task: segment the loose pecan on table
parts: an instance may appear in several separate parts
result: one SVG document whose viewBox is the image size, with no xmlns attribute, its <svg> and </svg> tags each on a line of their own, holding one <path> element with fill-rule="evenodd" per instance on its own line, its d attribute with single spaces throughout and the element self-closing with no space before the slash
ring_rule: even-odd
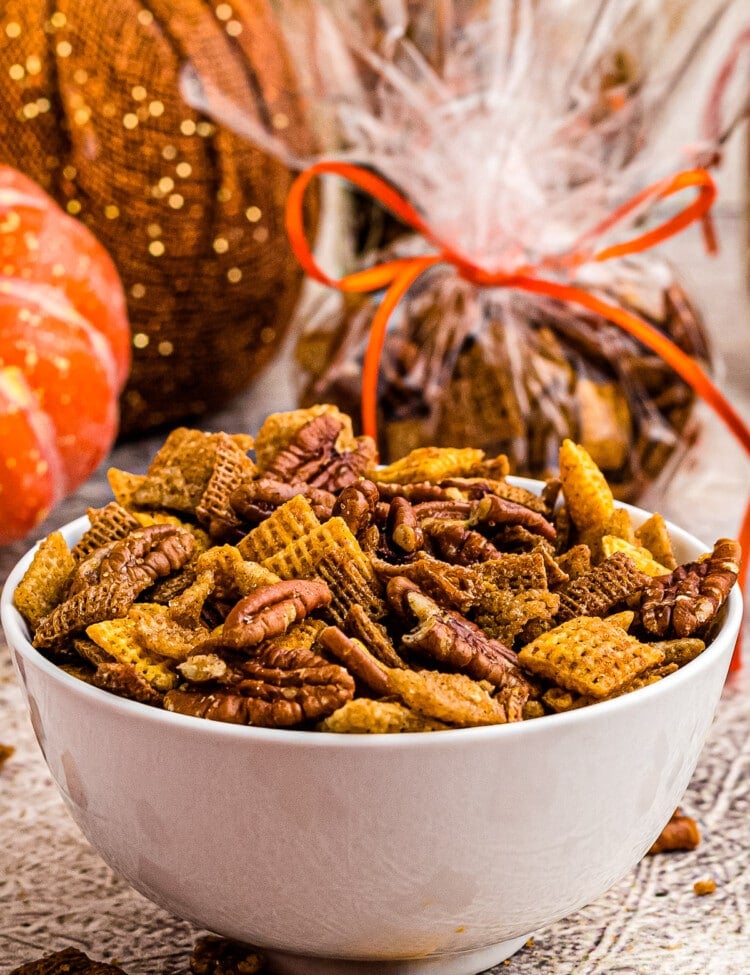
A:
<svg viewBox="0 0 750 975">
<path fill-rule="evenodd" d="M 675 811 L 657 839 L 648 851 L 648 854 L 653 855 L 665 852 L 688 851 L 695 849 L 700 843 L 700 831 L 694 819 L 683 814 L 679 806 Z"/>
</svg>

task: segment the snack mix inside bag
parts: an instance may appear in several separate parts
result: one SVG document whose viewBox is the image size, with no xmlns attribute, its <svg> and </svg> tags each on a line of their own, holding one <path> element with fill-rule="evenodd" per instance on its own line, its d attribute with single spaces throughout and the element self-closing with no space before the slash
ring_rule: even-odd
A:
<svg viewBox="0 0 750 975">
<path fill-rule="evenodd" d="M 711 339 L 689 292 L 656 245 L 676 231 L 649 233 L 694 199 L 685 192 L 666 203 L 664 183 L 720 153 L 723 117 L 732 118 L 747 96 L 731 87 L 721 111 L 707 99 L 707 66 L 724 57 L 730 4 L 720 0 L 628 0 L 599 4 L 583 0 L 426 0 L 420 3 L 276 0 L 273 8 L 297 78 L 307 129 L 291 124 L 285 111 L 257 111 L 251 83 L 244 94 L 231 84 L 222 65 L 186 64 L 182 92 L 188 103 L 262 147 L 294 170 L 321 175 L 333 229 L 318 248 L 299 237 L 291 191 L 286 215 L 290 241 L 306 272 L 328 289 L 309 305 L 294 351 L 299 402 L 305 408 L 326 401 L 353 415 L 356 433 L 377 433 L 380 458 L 388 462 L 419 446 L 472 446 L 508 456 L 513 474 L 542 478 L 555 469 L 560 444 L 568 438 L 582 445 L 603 470 L 617 499 L 634 501 L 668 481 L 697 434 L 696 390 L 671 363 L 601 310 L 603 304 L 644 321 L 661 349 L 666 341 L 704 370 L 712 367 Z M 394 285 L 384 269 L 438 256 L 410 284 L 383 324 L 377 317 Z M 570 286 L 598 302 L 597 308 L 554 296 L 554 285 Z M 379 356 L 378 382 L 365 385 L 362 372 Z M 670 135 L 669 119 L 685 120 L 684 132 Z M 371 177 L 382 179 L 388 190 L 375 189 Z M 299 136 L 312 131 L 314 149 Z"/>
<path fill-rule="evenodd" d="M 547 479 L 538 495 L 508 479 L 508 458 L 475 448 L 423 447 L 381 467 L 371 438 L 354 435 L 351 420 L 332 405 L 319 405 L 267 417 L 256 438 L 180 428 L 170 433 L 143 476 L 112 468 L 109 477 L 115 500 L 89 513 L 90 526 L 71 549 L 58 531 L 43 540 L 15 593 L 15 605 L 28 623 L 34 646 L 68 673 L 118 695 L 185 715 L 256 726 L 345 733 L 421 732 L 520 721 L 594 704 L 662 680 L 701 653 L 714 634 L 723 605 L 738 575 L 738 543 L 724 538 L 696 561 L 678 565 L 664 520 L 658 513 L 635 525 L 584 448 L 566 439 L 559 450 L 559 477 Z"/>
</svg>

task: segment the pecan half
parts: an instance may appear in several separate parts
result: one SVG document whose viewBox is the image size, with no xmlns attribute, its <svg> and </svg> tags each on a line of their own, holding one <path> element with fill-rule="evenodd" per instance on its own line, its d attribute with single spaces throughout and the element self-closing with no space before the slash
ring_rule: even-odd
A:
<svg viewBox="0 0 750 975">
<path fill-rule="evenodd" d="M 69 596 L 73 596 L 94 585 L 125 586 L 133 590 L 133 598 L 157 580 L 179 570 L 188 563 L 195 553 L 196 539 L 188 529 L 162 523 L 133 530 L 124 537 L 96 551 L 78 565 L 70 586 Z"/>
<path fill-rule="evenodd" d="M 370 437 L 358 437 L 356 449 L 340 453 L 336 448 L 336 442 L 343 428 L 343 422 L 330 413 L 324 413 L 311 420 L 300 429 L 288 446 L 279 451 L 268 463 L 265 470 L 266 475 L 284 481 L 302 480 L 315 487 L 336 491 L 355 481 L 375 465 L 377 451 L 374 443 Z"/>
<path fill-rule="evenodd" d="M 446 562 L 465 566 L 499 557 L 501 553 L 492 543 L 481 534 L 466 527 L 465 522 L 437 519 L 430 519 L 422 523 L 422 529 L 429 543 L 430 551 Z"/>
<path fill-rule="evenodd" d="M 550 541 L 554 541 L 556 534 L 556 529 L 539 511 L 535 511 L 517 502 L 493 494 L 487 495 L 477 502 L 471 521 L 472 525 L 504 526 L 511 525 L 520 525 L 532 533 L 537 534 Z"/>
<path fill-rule="evenodd" d="M 397 549 L 408 554 L 412 554 L 424 546 L 424 534 L 420 526 L 416 512 L 408 500 L 402 497 L 395 497 L 390 504 L 386 525 L 386 536 L 389 543 Z"/>
<path fill-rule="evenodd" d="M 246 483 L 239 487 L 230 495 L 229 502 L 232 509 L 245 523 L 257 524 L 269 517 L 276 509 L 298 495 L 302 495 L 308 499 L 316 516 L 322 520 L 326 520 L 331 516 L 336 498 L 331 492 L 310 485 L 298 480 L 285 482 L 269 477 L 261 477 Z"/>
<path fill-rule="evenodd" d="M 354 680 L 345 669 L 304 648 L 275 647 L 271 645 L 261 649 L 257 657 L 241 662 L 242 678 L 230 688 L 211 691 L 173 690 L 165 694 L 164 705 L 167 710 L 215 720 L 266 727 L 290 727 L 326 717 L 354 696 Z"/>
<path fill-rule="evenodd" d="M 668 575 L 649 579 L 641 593 L 638 617 L 639 622 L 648 633 L 661 637 L 671 636 L 687 637 L 703 630 L 711 623 L 726 600 L 738 576 L 741 551 L 738 543 L 730 539 L 720 539 L 716 543 L 710 556 L 704 560 L 683 564 Z"/>
<path fill-rule="evenodd" d="M 378 511 L 379 494 L 374 482 L 363 478 L 343 488 L 337 496 L 331 516 L 340 516 L 367 551 L 375 548 L 379 539 L 379 533 L 375 523 Z"/>
<path fill-rule="evenodd" d="M 443 609 L 405 577 L 396 577 L 389 582 L 386 595 L 390 606 L 403 618 L 416 617 L 419 626 L 402 637 L 404 645 L 477 680 L 486 680 L 498 687 L 530 688 L 517 666 L 515 653 L 498 641 L 491 639 L 477 626 L 456 612 Z"/>
<path fill-rule="evenodd" d="M 388 677 L 389 668 L 374 657 L 359 640 L 350 638 L 336 626 L 331 626 L 322 631 L 318 637 L 318 643 L 328 654 L 342 663 L 349 673 L 364 685 L 379 696 L 387 696 L 390 692 Z"/>
<path fill-rule="evenodd" d="M 301 580 L 286 580 L 262 586 L 239 601 L 227 615 L 219 642 L 223 646 L 239 649 L 255 646 L 263 641 L 282 634 L 295 622 L 302 619 L 314 610 L 329 605 L 332 597 L 330 590 L 325 582 L 315 579 Z"/>
</svg>

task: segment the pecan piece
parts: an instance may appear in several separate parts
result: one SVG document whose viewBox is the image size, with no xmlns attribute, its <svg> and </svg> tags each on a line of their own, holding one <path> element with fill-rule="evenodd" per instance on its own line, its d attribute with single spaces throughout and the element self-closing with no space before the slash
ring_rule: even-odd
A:
<svg viewBox="0 0 750 975">
<path fill-rule="evenodd" d="M 716 543 L 710 556 L 704 560 L 691 562 L 679 566 L 669 575 L 650 578 L 642 590 L 638 615 L 639 622 L 648 633 L 661 637 L 669 636 L 688 637 L 706 628 L 716 616 L 726 600 L 738 576 L 741 553 L 739 543 L 730 539 L 720 539 Z"/>
<path fill-rule="evenodd" d="M 466 527 L 464 522 L 436 519 L 429 519 L 421 525 L 432 552 L 445 561 L 457 565 L 465 566 L 495 558 L 499 558 L 501 553 L 492 543 L 481 534 Z"/>
<path fill-rule="evenodd" d="M 647 852 L 651 855 L 674 851 L 689 851 L 695 849 L 700 844 L 700 831 L 694 819 L 683 814 L 682 810 L 678 807 L 658 837 Z"/>
<path fill-rule="evenodd" d="M 284 633 L 295 622 L 302 619 L 315 609 L 327 606 L 331 601 L 331 591 L 325 582 L 315 579 L 301 580 L 286 580 L 262 586 L 238 602 L 227 616 L 219 642 L 223 646 L 238 649 L 252 647 L 266 640 Z"/>
<path fill-rule="evenodd" d="M 520 525 L 532 533 L 540 535 L 549 541 L 554 541 L 556 534 L 556 529 L 541 513 L 509 499 L 493 494 L 487 495 L 477 502 L 470 524 L 494 526 Z"/>
<path fill-rule="evenodd" d="M 424 592 L 435 600 L 439 605 L 465 613 L 472 607 L 476 598 L 475 574 L 472 567 L 457 565 L 450 565 L 422 551 L 413 562 L 395 565 L 373 558 L 373 565 L 379 577 L 386 580 L 398 576 L 404 576 L 414 583 Z"/>
<path fill-rule="evenodd" d="M 500 688 L 513 686 L 528 690 L 529 686 L 517 666 L 515 653 L 496 640 L 491 639 L 477 626 L 454 611 L 443 609 L 409 580 L 404 577 L 396 577 L 389 582 L 386 594 L 390 606 L 403 618 L 416 617 L 419 626 L 402 637 L 404 645 L 477 680 L 486 680 Z"/>
<path fill-rule="evenodd" d="M 375 465 L 376 451 L 374 442 L 368 437 L 357 437 L 355 449 L 340 453 L 336 448 L 336 443 L 344 425 L 341 419 L 330 413 L 324 413 L 311 420 L 300 429 L 288 445 L 282 449 L 270 460 L 265 469 L 266 475 L 284 481 L 302 480 L 313 486 L 335 491 L 355 481 Z"/>
<path fill-rule="evenodd" d="M 377 547 L 379 540 L 379 531 L 376 523 L 379 512 L 379 493 L 373 481 L 363 478 L 343 488 L 339 494 L 333 507 L 332 515 L 341 517 L 366 551 L 372 551 Z"/>
<path fill-rule="evenodd" d="M 559 591 L 560 599 L 560 607 L 556 616 L 558 621 L 570 620 L 580 616 L 595 616 L 604 617 L 617 605 L 638 592 L 651 582 L 652 578 L 639 570 L 631 558 L 623 552 L 616 552 L 598 565 L 561 587 Z"/>
<path fill-rule="evenodd" d="M 424 537 L 413 508 L 405 498 L 395 497 L 391 503 L 389 510 L 386 529 L 389 538 L 395 546 L 407 553 L 413 553 L 423 546 Z"/>
<path fill-rule="evenodd" d="M 354 696 L 354 680 L 345 669 L 302 647 L 291 648 L 269 645 L 260 649 L 258 656 L 241 663 L 241 680 L 226 689 L 210 691 L 172 690 L 165 695 L 164 705 L 167 710 L 209 719 L 266 727 L 290 727 L 326 717 Z"/>
<path fill-rule="evenodd" d="M 298 480 L 284 482 L 268 477 L 262 477 L 245 483 L 230 494 L 229 502 L 232 509 L 243 521 L 252 524 L 257 524 L 269 517 L 275 510 L 297 495 L 301 495 L 307 498 L 316 517 L 324 521 L 331 516 L 336 497 L 330 492 L 310 485 Z"/>
<path fill-rule="evenodd" d="M 459 489 L 436 484 L 429 482 L 422 482 L 407 484 L 376 482 L 376 486 L 380 496 L 385 501 L 391 501 L 395 497 L 404 497 L 414 505 L 434 501 L 443 502 L 462 501 L 462 495 Z"/>
<path fill-rule="evenodd" d="M 136 589 L 146 588 L 160 578 L 165 577 L 182 568 L 193 556 L 196 546 L 196 539 L 189 530 L 175 526 L 159 524 L 132 531 L 128 536 L 115 544 L 109 554 L 103 561 L 100 568 L 100 582 L 124 579 Z"/>
</svg>

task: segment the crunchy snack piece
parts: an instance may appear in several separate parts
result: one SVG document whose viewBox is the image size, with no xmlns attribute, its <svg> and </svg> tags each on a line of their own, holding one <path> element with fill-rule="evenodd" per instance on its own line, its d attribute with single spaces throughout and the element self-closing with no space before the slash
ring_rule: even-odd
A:
<svg viewBox="0 0 750 975">
<path fill-rule="evenodd" d="M 125 617 L 135 598 L 132 588 L 124 583 L 117 585 L 107 583 L 87 587 L 80 592 L 56 606 L 54 610 L 40 621 L 33 638 L 33 645 L 39 649 L 56 647 L 63 643 L 68 636 L 81 633 L 91 624 L 105 620 L 111 620 Z"/>
<path fill-rule="evenodd" d="M 648 851 L 648 854 L 653 855 L 664 852 L 681 851 L 689 851 L 694 849 L 699 845 L 701 837 L 699 829 L 694 819 L 683 814 L 679 806 L 675 811 L 657 839 Z"/>
<path fill-rule="evenodd" d="M 216 545 L 201 555 L 196 564 L 196 575 L 210 573 L 213 579 L 216 597 L 223 600 L 235 600 L 252 592 L 259 587 L 279 581 L 279 577 L 265 568 L 257 562 L 244 558 L 237 547 L 229 545 Z"/>
<path fill-rule="evenodd" d="M 350 638 L 337 626 L 328 626 L 319 634 L 318 644 L 329 656 L 343 664 L 355 679 L 370 691 L 381 697 L 388 696 L 390 692 L 388 680 L 389 668 L 373 655 L 360 640 Z"/>
<path fill-rule="evenodd" d="M 182 625 L 172 617 L 167 607 L 152 603 L 136 603 L 129 609 L 128 618 L 135 622 L 135 637 L 139 646 L 150 653 L 160 657 L 166 657 L 178 660 L 184 660 L 194 648 L 208 638 L 209 630 L 200 624 L 190 627 Z"/>
<path fill-rule="evenodd" d="M 445 730 L 451 726 L 440 721 L 415 712 L 398 702 L 377 700 L 362 697 L 351 700 L 330 715 L 317 726 L 319 731 L 348 734 L 370 734 L 418 732 Z"/>
<path fill-rule="evenodd" d="M 261 951 L 253 946 L 212 935 L 200 937 L 195 943 L 189 962 L 191 975 L 258 975 L 265 970 L 265 959 Z"/>
<path fill-rule="evenodd" d="M 629 596 L 643 588 L 651 578 L 637 568 L 630 556 L 623 552 L 616 552 L 597 566 L 563 586 L 560 592 L 560 607 L 556 618 L 562 621 L 581 616 L 604 616 Z"/>
<path fill-rule="evenodd" d="M 591 551 L 587 544 L 578 544 L 556 556 L 556 561 L 559 567 L 568 577 L 570 581 L 586 574 L 591 568 Z"/>
<path fill-rule="evenodd" d="M 389 689 L 401 699 L 406 706 L 424 715 L 444 722 L 455 727 L 467 727 L 506 723 L 510 721 L 519 720 L 527 696 L 517 688 L 506 688 L 497 695 L 493 695 L 483 684 L 460 673 L 442 673 L 437 671 L 392 669 L 388 676 Z"/>
<path fill-rule="evenodd" d="M 673 553 L 671 540 L 666 523 L 662 515 L 655 512 L 635 530 L 635 538 L 638 543 L 649 551 L 654 559 L 671 571 L 677 567 L 677 561 Z"/>
<path fill-rule="evenodd" d="M 604 476 L 585 449 L 566 438 L 560 446 L 559 455 L 560 478 L 565 504 L 573 523 L 579 531 L 602 531 L 614 512 L 614 496 Z"/>
<path fill-rule="evenodd" d="M 315 514 L 312 505 L 304 495 L 299 492 L 283 504 L 239 541 L 237 546 L 244 559 L 260 562 L 283 550 L 286 546 L 317 528 L 321 523 Z"/>
<path fill-rule="evenodd" d="M 113 658 L 97 644 L 85 635 L 81 635 L 73 638 L 71 642 L 73 648 L 80 658 L 95 668 L 101 663 L 109 663 L 113 662 Z"/>
<path fill-rule="evenodd" d="M 548 628 L 559 607 L 559 596 L 544 589 L 522 589 L 517 592 L 507 590 L 485 591 L 476 602 L 475 621 L 487 635 L 511 648 L 519 636 L 526 642 Z"/>
<path fill-rule="evenodd" d="M 698 638 L 683 637 L 670 640 L 655 641 L 652 645 L 658 648 L 664 655 L 664 663 L 682 667 L 701 654 L 706 646 L 705 642 Z"/>
<path fill-rule="evenodd" d="M 217 447 L 216 435 L 180 426 L 171 432 L 151 462 L 145 479 L 134 489 L 132 503 L 140 507 L 169 509 L 189 513 L 194 513 L 206 489 L 214 469 Z"/>
<path fill-rule="evenodd" d="M 177 669 L 184 678 L 194 684 L 201 684 L 215 681 L 229 683 L 231 679 L 230 668 L 226 661 L 216 653 L 195 652 L 177 665 Z"/>
<path fill-rule="evenodd" d="M 334 418 L 341 424 L 334 443 L 334 448 L 340 452 L 354 449 L 356 445 L 351 419 L 348 415 L 343 413 L 335 406 L 328 404 L 317 404 L 305 409 L 270 414 L 263 423 L 255 439 L 255 447 L 256 461 L 261 472 L 266 470 L 271 459 L 275 457 L 291 443 L 302 428 L 308 425 L 310 421 L 324 414 Z"/>
<path fill-rule="evenodd" d="M 622 507 L 616 507 L 607 522 L 602 529 L 602 535 L 612 536 L 634 545 L 636 541 L 631 517 L 627 509 Z"/>
<path fill-rule="evenodd" d="M 707 558 L 680 566 L 668 575 L 653 579 L 642 589 L 638 614 L 640 623 L 649 634 L 661 637 L 686 637 L 704 631 L 715 618 L 737 579 L 741 554 L 738 542 L 728 539 L 719 539 Z"/>
<path fill-rule="evenodd" d="M 467 528 L 465 522 L 446 518 L 431 518 L 422 521 L 422 527 L 430 551 L 442 560 L 454 565 L 468 566 L 498 558 L 500 554 L 499 550 L 479 532 Z"/>
<path fill-rule="evenodd" d="M 391 667 L 405 667 L 406 665 L 396 651 L 386 628 L 375 620 L 359 603 L 353 603 L 349 609 L 343 621 L 342 626 L 347 635 L 360 641 L 367 649 L 373 655 L 382 663 Z"/>
<path fill-rule="evenodd" d="M 602 699 L 626 684 L 647 668 L 663 662 L 663 654 L 648 644 L 643 644 L 620 627 L 599 618 L 581 616 L 566 622 L 543 634 L 522 649 L 518 656 L 519 663 L 525 668 L 568 690 L 597 699 Z"/>
<path fill-rule="evenodd" d="M 550 541 L 554 541 L 556 534 L 556 528 L 540 512 L 508 499 L 492 494 L 487 494 L 477 504 L 473 515 L 469 521 L 470 525 L 491 528 L 496 526 L 519 525 L 525 528 L 533 534 L 537 534 Z"/>
<path fill-rule="evenodd" d="M 114 661 L 110 662 L 104 661 L 98 664 L 95 671 L 90 678 L 90 682 L 100 688 L 132 700 L 151 705 L 161 705 L 162 695 L 155 687 L 134 664 Z"/>
<path fill-rule="evenodd" d="M 179 570 L 190 561 L 195 551 L 196 544 L 193 535 L 185 529 L 169 525 L 154 525 L 146 528 L 138 527 L 123 538 L 95 551 L 87 558 L 77 565 L 69 590 L 71 596 L 79 593 L 87 587 L 99 585 L 125 585 L 132 590 L 134 598 L 157 580 Z"/>
<path fill-rule="evenodd" d="M 138 622 L 130 617 L 106 620 L 89 625 L 86 629 L 86 635 L 112 657 L 114 661 L 124 664 L 128 664 L 153 687 L 161 691 L 169 690 L 176 683 L 176 675 L 170 663 L 163 658 L 146 650 L 138 641 Z"/>
<path fill-rule="evenodd" d="M 33 629 L 38 625 L 43 618 L 47 617 L 62 600 L 75 567 L 75 561 L 62 534 L 58 532 L 54 532 L 41 541 L 35 552 L 30 565 L 14 593 L 14 605 Z"/>
<path fill-rule="evenodd" d="M 481 593 L 487 590 L 507 590 L 513 592 L 519 592 L 527 590 L 543 590 L 548 588 L 546 562 L 541 550 L 528 553 L 501 553 L 498 558 L 472 567 L 472 577 L 476 582 Z"/>
<path fill-rule="evenodd" d="M 61 951 L 46 955 L 41 958 L 23 965 L 13 970 L 9 975 L 127 975 L 121 967 L 94 961 L 81 951 L 73 948 L 67 948 Z"/>
<path fill-rule="evenodd" d="M 135 494 L 147 479 L 146 475 L 135 474 L 112 467 L 107 470 L 107 479 L 115 499 L 124 509 L 131 510 L 136 507 Z"/>
<path fill-rule="evenodd" d="M 389 465 L 370 472 L 372 478 L 382 483 L 395 482 L 402 484 L 409 484 L 424 481 L 434 481 L 438 482 L 447 478 L 469 476 L 481 463 L 484 458 L 484 451 L 472 448 L 422 447 L 413 450 L 404 457 Z"/>
<path fill-rule="evenodd" d="M 139 520 L 130 512 L 114 500 L 101 509 L 87 509 L 90 525 L 72 549 L 72 555 L 76 562 L 84 560 L 90 556 L 98 549 L 123 538 L 130 532 L 140 526 Z"/>
<path fill-rule="evenodd" d="M 623 610 L 619 612 L 610 614 L 606 618 L 610 624 L 619 626 L 624 630 L 628 631 L 634 622 L 635 614 L 633 610 Z"/>
<path fill-rule="evenodd" d="M 341 451 L 338 447 L 345 424 L 340 417 L 327 411 L 314 418 L 298 430 L 289 444 L 269 459 L 263 471 L 269 476 L 284 481 L 302 480 L 317 488 L 336 491 L 355 481 L 374 465 L 376 460 L 376 450 L 374 442 L 368 437 L 356 437 L 353 449 Z"/>
<path fill-rule="evenodd" d="M 245 482 L 254 476 L 256 469 L 255 464 L 227 433 L 216 433 L 214 437 L 216 455 L 212 473 L 196 507 L 195 514 L 199 521 L 210 529 L 214 521 L 236 522 L 236 517 L 230 504 L 230 498 L 233 492 Z"/>
<path fill-rule="evenodd" d="M 426 553 L 419 553 L 416 559 L 410 563 L 389 564 L 377 558 L 372 558 L 372 564 L 379 579 L 386 581 L 394 576 L 401 575 L 411 580 L 423 591 L 441 605 L 465 614 L 469 612 L 475 601 L 477 584 L 474 573 L 482 568 L 482 564 L 475 564 L 469 567 L 448 564 Z"/>
<path fill-rule="evenodd" d="M 617 552 L 623 552 L 631 558 L 637 569 L 650 576 L 660 576 L 669 574 L 669 569 L 655 560 L 647 548 L 632 544 L 621 538 L 610 535 L 604 535 L 601 540 L 602 554 L 607 557 Z"/>
<path fill-rule="evenodd" d="M 381 589 L 370 561 L 347 525 L 340 517 L 333 517 L 328 521 L 300 537 L 270 557 L 262 561 L 262 565 L 284 578 L 307 578 L 317 574 L 329 584 L 333 597 L 330 611 L 343 620 L 350 605 L 355 601 L 365 606 L 379 606 Z"/>
</svg>

